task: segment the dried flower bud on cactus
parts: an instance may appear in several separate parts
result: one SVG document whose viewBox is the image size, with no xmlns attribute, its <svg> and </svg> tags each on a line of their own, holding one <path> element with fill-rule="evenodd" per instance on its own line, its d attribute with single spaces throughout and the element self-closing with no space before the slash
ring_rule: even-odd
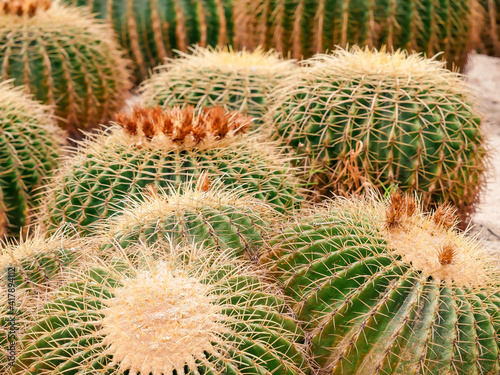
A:
<svg viewBox="0 0 500 375">
<path fill-rule="evenodd" d="M 48 10 L 52 4 L 52 0 L 0 0 L 0 14 L 10 14 L 20 16 L 25 16 L 32 17 L 38 12 Z"/>
</svg>

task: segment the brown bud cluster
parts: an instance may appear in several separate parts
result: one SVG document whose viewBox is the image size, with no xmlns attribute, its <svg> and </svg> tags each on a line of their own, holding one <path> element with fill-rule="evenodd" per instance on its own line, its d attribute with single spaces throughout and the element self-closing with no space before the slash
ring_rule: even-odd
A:
<svg viewBox="0 0 500 375">
<path fill-rule="evenodd" d="M 183 109 L 176 107 L 169 109 L 163 109 L 158 106 L 153 108 L 134 107 L 132 114 L 118 114 L 116 117 L 116 123 L 121 126 L 131 135 L 141 135 L 150 139 L 161 134 L 165 135 L 173 142 L 182 143 L 188 138 L 196 143 L 199 143 L 207 139 L 215 139 L 220 140 L 230 135 L 234 135 L 246 132 L 250 125 L 251 121 L 249 118 L 237 112 L 227 112 L 221 107 L 215 107 L 202 110 L 196 114 L 192 106 Z"/>
<path fill-rule="evenodd" d="M 44 11 L 50 9 L 53 0 L 0 0 L 0 14 L 8 14 L 20 16 L 26 15 L 29 17 L 33 17 L 40 10 Z"/>
<path fill-rule="evenodd" d="M 397 226 L 405 216 L 409 217 L 414 215 L 416 211 L 417 205 L 414 197 L 407 195 L 402 195 L 400 191 L 396 191 L 391 197 L 390 203 L 386 214 L 387 226 L 392 227 Z"/>
<path fill-rule="evenodd" d="M 455 257 L 456 252 L 453 246 L 451 245 L 445 245 L 441 250 L 438 256 L 439 263 L 442 265 L 450 265 Z"/>
<path fill-rule="evenodd" d="M 449 205 L 445 205 L 443 206 L 439 206 L 436 210 L 433 215 L 433 219 L 436 224 L 441 225 L 447 228 L 450 228 L 457 224 L 459 220 L 456 214 L 456 210 L 453 206 Z"/>
</svg>

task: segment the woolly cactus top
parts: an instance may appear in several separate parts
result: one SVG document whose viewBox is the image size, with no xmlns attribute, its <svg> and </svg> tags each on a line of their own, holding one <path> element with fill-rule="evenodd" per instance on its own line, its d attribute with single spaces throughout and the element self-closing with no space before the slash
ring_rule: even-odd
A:
<svg viewBox="0 0 500 375">
<path fill-rule="evenodd" d="M 0 0 L 0 14 L 23 16 L 33 17 L 39 12 L 48 10 L 52 4 L 52 0 Z"/>
<path fill-rule="evenodd" d="M 136 107 L 128 114 L 118 114 L 115 123 L 123 128 L 122 134 L 129 138 L 132 143 L 152 143 L 164 146 L 193 147 L 200 145 L 208 146 L 221 141 L 229 141 L 246 132 L 251 122 L 251 119 L 236 112 L 226 112 L 222 107 L 215 107 L 195 112 L 192 106 L 184 108 L 175 107 L 171 109 Z"/>
</svg>

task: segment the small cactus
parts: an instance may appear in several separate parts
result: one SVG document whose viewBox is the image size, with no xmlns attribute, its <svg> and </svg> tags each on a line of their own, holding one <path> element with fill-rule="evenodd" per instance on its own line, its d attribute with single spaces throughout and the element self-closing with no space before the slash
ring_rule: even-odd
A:
<svg viewBox="0 0 500 375">
<path fill-rule="evenodd" d="M 176 188 L 184 181 L 199 178 L 203 172 L 210 181 L 220 178 L 225 187 L 245 189 L 257 199 L 261 199 L 282 211 L 294 208 L 300 201 L 298 184 L 288 160 L 273 143 L 262 143 L 257 136 L 244 134 L 250 123 L 249 119 L 237 113 L 227 113 L 220 107 L 203 110 L 196 114 L 192 108 L 163 110 L 158 108 L 137 108 L 131 113 L 117 116 L 117 126 L 84 142 L 70 161 L 59 173 L 47 198 L 45 222 L 51 232 L 64 222 L 76 224 L 77 229 L 83 233 L 90 233 L 90 225 L 113 214 L 123 207 L 125 196 L 135 196 L 150 183 L 159 188 L 171 186 Z"/>
<path fill-rule="evenodd" d="M 54 374 L 54 372 L 86 374 L 149 374 L 166 375 L 190 373 L 221 374 L 271 374 L 296 375 L 309 373 L 300 343 L 304 341 L 303 334 L 294 322 L 283 300 L 275 289 L 260 280 L 261 275 L 220 254 L 214 257 L 192 248 L 181 251 L 149 248 L 145 252 L 142 265 L 134 265 L 124 258 L 114 258 L 107 263 L 93 261 L 87 270 L 61 288 L 52 301 L 48 302 L 38 314 L 38 321 L 22 336 L 23 350 L 18 356 L 12 374 Z M 158 250 L 165 255 L 159 258 L 153 255 Z"/>
<path fill-rule="evenodd" d="M 80 137 L 79 129 L 90 129 L 108 120 L 111 114 L 122 106 L 130 85 L 126 63 L 111 37 L 112 33 L 106 25 L 94 21 L 91 16 L 82 10 L 65 7 L 47 0 L 17 0 L 13 1 L 0 1 L 0 76 L 4 79 L 13 79 L 14 85 L 25 85 L 27 91 L 37 99 L 47 104 L 54 106 L 57 116 L 61 118 L 60 125 L 68 130 L 71 136 Z"/>
<path fill-rule="evenodd" d="M 138 242 L 151 245 L 159 241 L 169 241 L 183 245 L 195 243 L 221 251 L 233 249 L 236 256 L 252 260 L 256 259 L 258 252 L 263 245 L 270 222 L 280 215 L 260 200 L 250 198 L 246 192 L 229 191 L 216 181 L 213 186 L 203 174 L 195 187 L 192 182 L 175 190 L 165 191 L 161 188 L 159 192 L 150 185 L 142 197 L 130 200 L 125 208 L 104 223 L 104 236 L 109 242 L 118 243 L 123 249 Z"/>
<path fill-rule="evenodd" d="M 339 198 L 302 215 L 300 220 L 286 224 L 278 230 L 272 242 L 273 247 L 262 260 L 279 279 L 287 295 L 294 299 L 294 310 L 311 338 L 311 352 L 321 373 L 336 374 L 442 374 L 497 374 L 500 370 L 499 354 L 500 350 L 500 294 L 499 271 L 497 263 L 474 239 L 456 229 L 457 218 L 450 206 L 440 206 L 433 214 L 423 214 L 419 203 L 412 197 L 397 193 L 385 201 L 371 198 L 345 200 Z"/>
<path fill-rule="evenodd" d="M 144 103 L 149 106 L 160 105 L 165 107 L 189 105 L 200 107 L 221 106 L 228 111 L 237 110 L 253 118 L 259 119 L 268 111 L 267 104 L 267 97 L 269 93 L 281 80 L 293 74 L 296 68 L 294 61 L 281 59 L 278 54 L 271 52 L 264 52 L 259 49 L 253 52 L 241 51 L 235 52 L 230 49 L 206 49 L 198 47 L 194 47 L 190 55 L 182 54 L 180 59 L 172 59 L 165 65 L 159 68 L 158 72 L 142 85 L 141 92 Z"/>
<path fill-rule="evenodd" d="M 320 55 L 306 62 L 307 68 L 276 90 L 272 96 L 275 106 L 270 120 L 274 137 L 294 149 L 296 153 L 307 157 L 306 164 L 320 192 L 349 193 L 371 187 L 382 189 L 397 184 L 402 190 L 419 193 L 426 207 L 449 203 L 455 204 L 463 217 L 472 212 L 484 183 L 487 155 L 480 116 L 460 75 L 446 70 L 440 62 L 401 52 L 370 51 L 355 48 L 350 51 L 340 49 L 330 55 Z"/>
<path fill-rule="evenodd" d="M 30 216 L 38 204 L 37 194 L 45 183 L 45 179 L 50 176 L 57 165 L 64 139 L 64 135 L 57 126 L 48 108 L 34 101 L 20 90 L 12 87 L 6 83 L 0 83 L 0 237 L 18 237 L 30 220 Z"/>
</svg>

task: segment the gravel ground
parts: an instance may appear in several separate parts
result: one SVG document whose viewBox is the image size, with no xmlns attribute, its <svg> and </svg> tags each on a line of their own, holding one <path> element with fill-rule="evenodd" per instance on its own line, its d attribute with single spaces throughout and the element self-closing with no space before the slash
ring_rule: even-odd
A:
<svg viewBox="0 0 500 375">
<path fill-rule="evenodd" d="M 472 220 L 473 227 L 472 230 L 478 233 L 479 237 L 485 240 L 492 250 L 496 253 L 500 255 L 500 59 L 481 55 L 472 55 L 466 70 L 466 74 L 471 87 L 476 93 L 486 120 L 485 129 L 490 142 L 492 159 L 492 172 L 489 178 L 487 188 L 482 197 L 481 202 Z"/>
</svg>

